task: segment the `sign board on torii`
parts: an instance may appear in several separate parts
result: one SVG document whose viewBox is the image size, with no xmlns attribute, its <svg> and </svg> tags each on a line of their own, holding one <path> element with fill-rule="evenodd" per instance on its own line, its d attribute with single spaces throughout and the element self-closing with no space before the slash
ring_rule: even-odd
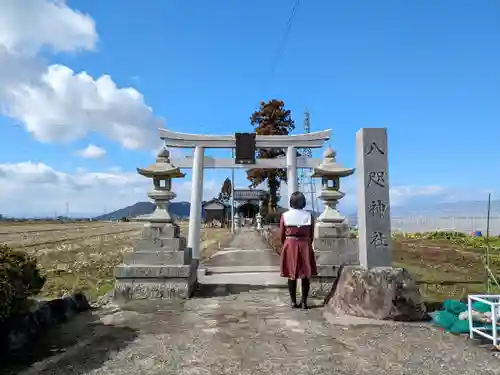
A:
<svg viewBox="0 0 500 375">
<path fill-rule="evenodd" d="M 236 149 L 237 135 L 204 135 L 174 132 L 167 129 L 159 129 L 159 136 L 164 141 L 165 147 L 184 148 L 194 148 L 193 157 L 177 158 L 170 159 L 172 163 L 181 168 L 192 168 L 192 187 L 190 201 L 190 211 L 188 241 L 188 245 L 191 249 L 193 258 L 199 260 L 199 242 L 201 227 L 201 212 L 203 184 L 203 168 L 251 168 L 270 169 L 287 168 L 288 191 L 289 195 L 298 190 L 297 168 L 311 168 L 320 164 L 322 160 L 305 157 L 297 157 L 297 149 L 304 148 L 321 148 L 330 139 L 331 129 L 322 131 L 297 135 L 254 135 L 254 148 L 275 148 L 286 149 L 286 157 L 274 159 L 258 159 L 253 163 L 236 163 L 235 158 L 222 158 L 204 157 L 204 148 L 221 148 Z"/>
</svg>

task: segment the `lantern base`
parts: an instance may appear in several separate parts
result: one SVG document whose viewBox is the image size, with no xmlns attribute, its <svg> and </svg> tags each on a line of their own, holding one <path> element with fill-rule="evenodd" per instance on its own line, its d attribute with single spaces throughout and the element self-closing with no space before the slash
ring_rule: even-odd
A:
<svg viewBox="0 0 500 375">
<path fill-rule="evenodd" d="M 198 260 L 192 258 L 192 250 L 186 247 L 186 239 L 180 235 L 180 227 L 176 224 L 165 220 L 173 220 L 162 216 L 158 217 L 155 212 L 168 213 L 165 209 L 157 209 L 151 216 L 147 217 L 148 222 L 144 227 L 141 238 L 137 243 L 133 252 L 124 254 L 123 263 L 115 268 L 115 275 L 116 279 L 114 295 L 115 299 L 152 299 L 159 298 L 164 299 L 187 298 L 192 296 L 197 286 L 197 274 Z"/>
<path fill-rule="evenodd" d="M 314 239 L 321 238 L 348 238 L 350 235 L 350 229 L 348 223 L 335 223 L 323 222 L 319 222 L 315 224 L 314 235 Z"/>
<path fill-rule="evenodd" d="M 193 260 L 192 265 L 170 265 L 160 266 L 120 265 L 115 270 L 116 278 L 114 292 L 114 300 L 160 299 L 184 299 L 192 297 L 197 287 L 197 260 Z"/>
</svg>

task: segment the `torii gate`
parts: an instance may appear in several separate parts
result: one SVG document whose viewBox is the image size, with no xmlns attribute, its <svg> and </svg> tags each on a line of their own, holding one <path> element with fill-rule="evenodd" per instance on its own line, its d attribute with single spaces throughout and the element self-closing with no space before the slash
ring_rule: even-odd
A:
<svg viewBox="0 0 500 375">
<path fill-rule="evenodd" d="M 194 259 L 199 259 L 199 255 L 203 183 L 203 168 L 243 168 L 276 169 L 287 168 L 287 174 L 288 196 L 298 190 L 297 168 L 313 168 L 321 164 L 321 159 L 306 157 L 307 156 L 297 157 L 297 149 L 308 148 L 321 148 L 331 135 L 331 129 L 299 135 L 253 135 L 254 142 L 253 149 L 274 148 L 286 149 L 286 158 L 268 159 L 258 159 L 251 163 L 238 164 L 234 158 L 216 158 L 204 156 L 204 148 L 220 148 L 237 149 L 237 135 L 204 135 L 175 132 L 167 129 L 159 129 L 159 135 L 167 148 L 194 148 L 193 157 L 187 156 L 183 158 L 172 158 L 171 162 L 179 168 L 192 168 L 192 187 L 190 199 L 190 211 L 188 241 L 187 246 L 192 249 L 192 255 Z"/>
</svg>

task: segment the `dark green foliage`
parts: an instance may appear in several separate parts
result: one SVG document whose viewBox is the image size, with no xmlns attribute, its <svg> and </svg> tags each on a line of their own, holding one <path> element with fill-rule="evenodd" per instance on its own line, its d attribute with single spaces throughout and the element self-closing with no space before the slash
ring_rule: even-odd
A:
<svg viewBox="0 0 500 375">
<path fill-rule="evenodd" d="M 453 231 L 435 231 L 433 232 L 429 232 L 425 234 L 425 237 L 429 239 L 451 239 L 459 237 L 459 238 L 468 237 L 465 233 Z"/>
<path fill-rule="evenodd" d="M 288 135 L 296 127 L 291 116 L 291 111 L 285 108 L 285 103 L 280 100 L 273 99 L 267 102 L 261 101 L 259 109 L 252 114 L 250 121 L 257 135 Z M 254 188 L 267 181 L 269 192 L 269 205 L 272 210 L 276 210 L 280 196 L 279 191 L 282 182 L 286 183 L 287 179 L 286 169 L 251 169 L 247 171 L 247 178 L 250 182 L 250 187 Z M 272 148 L 268 149 L 257 149 L 257 158 L 264 159 L 273 159 L 286 155 L 285 150 L 279 149 Z"/>
<path fill-rule="evenodd" d="M 218 199 L 223 202 L 227 204 L 230 201 L 232 192 L 232 183 L 230 179 L 226 178 L 224 181 L 220 191 Z"/>
<path fill-rule="evenodd" d="M 0 245 L 0 322 L 6 319 L 18 310 L 29 296 L 37 294 L 43 286 L 45 282 L 45 278 L 40 275 L 36 260 L 24 252 L 18 250 L 14 250 L 5 245 Z"/>
</svg>

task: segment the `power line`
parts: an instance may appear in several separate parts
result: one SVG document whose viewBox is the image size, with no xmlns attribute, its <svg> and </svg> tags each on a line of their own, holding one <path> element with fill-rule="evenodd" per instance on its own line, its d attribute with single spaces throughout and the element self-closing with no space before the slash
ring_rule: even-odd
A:
<svg viewBox="0 0 500 375">
<path fill-rule="evenodd" d="M 272 61 L 271 70 L 271 76 L 273 75 L 279 58 L 283 51 L 287 40 L 297 12 L 298 7 L 300 3 L 300 0 L 296 0 L 293 7 L 287 23 L 285 29 L 285 30 L 276 50 L 274 57 Z"/>
</svg>

